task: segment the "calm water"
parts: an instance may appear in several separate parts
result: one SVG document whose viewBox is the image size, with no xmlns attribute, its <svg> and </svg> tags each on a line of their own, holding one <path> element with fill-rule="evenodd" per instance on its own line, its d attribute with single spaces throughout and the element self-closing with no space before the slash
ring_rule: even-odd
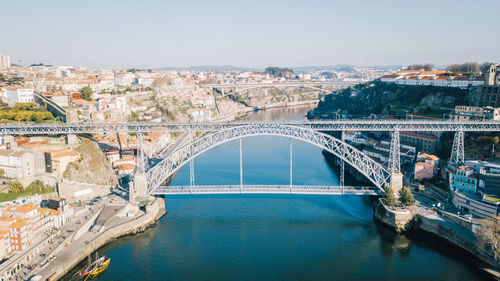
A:
<svg viewBox="0 0 500 281">
<path fill-rule="evenodd" d="M 464 252 L 422 233 L 407 237 L 375 225 L 372 218 L 372 204 L 369 198 L 353 197 L 290 195 L 198 195 L 194 196 L 170 196 L 166 198 L 167 214 L 156 227 L 144 233 L 124 238 L 104 247 L 99 251 L 112 258 L 111 267 L 100 276 L 99 280 L 481 280 L 485 278 L 472 266 L 471 257 Z M 244 184 L 289 184 L 289 140 L 281 137 L 252 137 L 243 140 Z M 200 156 L 195 162 L 196 184 L 239 184 L 239 155 L 237 142 L 232 142 L 218 147 Z M 326 164 L 319 148 L 294 140 L 294 184 L 338 184 L 338 175 Z M 276 109 L 250 114 L 249 119 L 272 119 L 302 116 L 308 110 L 303 108 L 294 110 Z M 183 167 L 171 185 L 189 185 L 189 167 Z"/>
</svg>

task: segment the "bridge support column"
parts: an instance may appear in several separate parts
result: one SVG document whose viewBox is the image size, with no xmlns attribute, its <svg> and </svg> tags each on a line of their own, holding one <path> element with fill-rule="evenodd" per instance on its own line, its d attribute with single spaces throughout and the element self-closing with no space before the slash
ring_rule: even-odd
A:
<svg viewBox="0 0 500 281">
<path fill-rule="evenodd" d="M 144 134 L 139 132 L 137 136 L 139 141 L 138 154 L 138 171 L 141 173 L 145 173 L 146 167 L 145 149 L 144 140 Z"/>
<path fill-rule="evenodd" d="M 133 179 L 129 184 L 129 202 L 133 204 L 147 199 L 147 190 L 146 177 L 145 173 L 136 173 L 133 178 Z"/>
<path fill-rule="evenodd" d="M 455 133 L 454 138 L 451 154 L 450 158 L 450 162 L 453 164 L 457 164 L 464 163 L 465 159 L 464 154 L 464 131 L 460 131 Z"/>
<path fill-rule="evenodd" d="M 403 185 L 403 174 L 399 172 L 400 173 L 391 173 L 391 177 L 390 184 L 392 189 L 393 189 L 395 196 L 398 196 L 400 190 L 402 189 Z"/>
<path fill-rule="evenodd" d="M 190 171 L 190 183 L 191 189 L 195 184 L 195 179 L 194 164 L 194 160 L 192 157 L 189 163 Z M 191 142 L 193 141 L 193 136 L 191 131 L 190 130 Z M 192 156 L 192 149 L 191 147 L 190 153 Z"/>
<path fill-rule="evenodd" d="M 399 131 L 395 131 L 392 135 L 390 148 L 389 165 L 389 171 L 391 175 L 390 185 L 394 192 L 396 196 L 398 195 L 403 186 L 403 174 L 401 173 L 400 162 L 400 146 Z"/>
<path fill-rule="evenodd" d="M 293 183 L 293 140 L 294 139 L 290 138 L 290 190 L 292 189 Z"/>
<path fill-rule="evenodd" d="M 242 161 L 242 138 L 240 138 L 239 141 L 239 145 L 240 167 L 240 193 L 241 193 L 243 185 L 243 178 Z"/>
<path fill-rule="evenodd" d="M 340 164 L 340 186 L 343 187 L 344 185 L 344 181 L 345 181 L 344 177 L 345 169 L 345 162 L 341 159 L 340 158 L 341 163 Z M 341 140 L 344 141 L 344 131 L 342 131 L 341 136 Z"/>
<path fill-rule="evenodd" d="M 401 172 L 400 167 L 400 146 L 399 131 L 395 131 L 392 135 L 390 148 L 389 167 L 389 171 L 391 174 L 396 174 Z"/>
</svg>

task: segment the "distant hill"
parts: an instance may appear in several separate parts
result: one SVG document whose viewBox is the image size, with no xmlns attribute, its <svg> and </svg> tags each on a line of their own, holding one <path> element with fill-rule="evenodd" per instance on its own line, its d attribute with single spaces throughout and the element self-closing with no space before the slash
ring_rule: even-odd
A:
<svg viewBox="0 0 500 281">
<path fill-rule="evenodd" d="M 318 66 L 304 66 L 286 67 L 293 69 L 294 72 L 299 73 L 310 71 L 353 71 L 354 67 L 366 67 L 373 68 L 381 70 L 389 70 L 398 69 L 402 67 L 401 65 L 374 66 L 359 66 L 343 64 L 336 64 L 338 65 Z M 155 70 L 167 70 L 180 71 L 184 70 L 191 71 L 219 71 L 223 72 L 228 71 L 232 71 L 236 72 L 243 71 L 259 71 L 263 72 L 265 68 L 253 68 L 243 67 L 228 65 L 216 66 L 218 65 L 205 65 L 203 66 L 177 67 L 167 67 L 155 68 Z"/>
<path fill-rule="evenodd" d="M 203 65 L 205 66 L 201 66 L 179 67 L 167 67 L 157 68 L 154 70 L 163 70 L 184 71 L 182 70 L 189 71 L 199 71 L 208 72 L 219 71 L 223 72 L 232 71 L 236 72 L 243 71 L 264 71 L 264 69 L 239 67 L 228 65 L 219 66 L 213 65 Z"/>
</svg>

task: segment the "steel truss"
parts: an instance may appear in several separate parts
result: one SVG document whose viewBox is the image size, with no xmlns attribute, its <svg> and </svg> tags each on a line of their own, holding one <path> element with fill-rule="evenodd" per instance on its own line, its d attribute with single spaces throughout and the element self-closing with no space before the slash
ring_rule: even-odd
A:
<svg viewBox="0 0 500 281">
<path fill-rule="evenodd" d="M 267 125 L 274 126 L 278 125 L 299 126 L 313 130 L 324 131 L 427 131 L 496 131 L 500 131 L 500 121 L 457 121 L 451 120 L 439 121 L 417 120 L 389 120 L 367 119 L 358 119 L 356 120 L 307 121 L 251 122 L 253 121 L 235 122 L 199 122 L 191 123 L 187 122 L 161 123 L 136 122 L 128 123 L 78 124 L 72 124 L 68 123 L 60 124 L 36 124 L 24 125 L 16 124 L 0 126 L 0 135 L 47 135 L 70 134 L 117 133 L 180 132 L 185 132 L 190 130 L 194 132 L 201 131 L 216 131 L 234 127 L 247 126 L 263 126 Z"/>
<path fill-rule="evenodd" d="M 187 194 L 243 194 L 247 193 L 270 194 L 314 194 L 337 195 L 381 195 L 382 193 L 380 189 L 374 186 L 325 186 L 303 185 L 242 185 L 203 185 L 199 186 L 161 186 L 153 191 L 150 195 L 164 195 Z"/>
<path fill-rule="evenodd" d="M 464 135 L 463 131 L 460 131 L 455 133 L 454 138 L 451 155 L 450 160 L 450 162 L 456 164 L 463 163 L 465 162 L 464 151 Z"/>
<path fill-rule="evenodd" d="M 245 125 L 228 128 L 208 134 L 182 147 L 168 156 L 146 172 L 147 186 L 147 194 L 154 194 L 159 187 L 175 172 L 192 159 L 212 148 L 227 142 L 245 137 L 264 135 L 271 135 L 288 137 L 303 141 L 318 146 L 335 155 L 355 168 L 366 177 L 378 188 L 382 190 L 389 181 L 390 173 L 378 163 L 352 146 L 331 136 L 308 128 L 281 124 L 277 123 L 257 123 L 252 125 Z"/>
<path fill-rule="evenodd" d="M 389 162 L 388 167 L 391 174 L 400 173 L 400 142 L 399 131 L 394 131 L 396 132 L 393 132 L 391 137 L 390 152 Z"/>
</svg>

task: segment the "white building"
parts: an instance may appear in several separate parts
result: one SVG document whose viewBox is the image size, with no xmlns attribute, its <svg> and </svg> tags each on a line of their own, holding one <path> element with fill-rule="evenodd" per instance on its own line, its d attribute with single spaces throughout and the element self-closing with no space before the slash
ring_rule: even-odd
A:
<svg viewBox="0 0 500 281">
<path fill-rule="evenodd" d="M 11 106 L 15 105 L 17 103 L 21 103 L 32 102 L 34 101 L 33 96 L 33 88 L 29 87 L 17 86 L 7 86 L 5 87 L 4 88 L 5 92 L 4 97 L 5 95 L 5 99 L 4 101 Z"/>
<path fill-rule="evenodd" d="M 10 62 L 10 58 L 9 56 L 0 54 L 0 68 L 9 68 L 11 66 Z"/>
<path fill-rule="evenodd" d="M 189 113 L 192 117 L 195 122 L 205 121 L 209 120 L 212 116 L 211 115 L 211 110 L 207 108 L 193 108 L 188 111 Z"/>
<path fill-rule="evenodd" d="M 116 86 L 129 86 L 133 83 L 134 79 L 134 77 L 132 73 L 126 72 L 118 72 L 114 73 L 114 81 Z"/>
<path fill-rule="evenodd" d="M 34 175 L 34 159 L 33 154 L 29 152 L 25 152 L 9 150 L 0 150 L 0 169 L 5 170 L 5 178 L 13 178 L 17 179 Z"/>
<path fill-rule="evenodd" d="M 358 144 L 365 144 L 367 139 L 361 132 L 355 131 L 347 131 L 345 132 L 344 133 L 344 140 L 347 141 Z"/>
</svg>

